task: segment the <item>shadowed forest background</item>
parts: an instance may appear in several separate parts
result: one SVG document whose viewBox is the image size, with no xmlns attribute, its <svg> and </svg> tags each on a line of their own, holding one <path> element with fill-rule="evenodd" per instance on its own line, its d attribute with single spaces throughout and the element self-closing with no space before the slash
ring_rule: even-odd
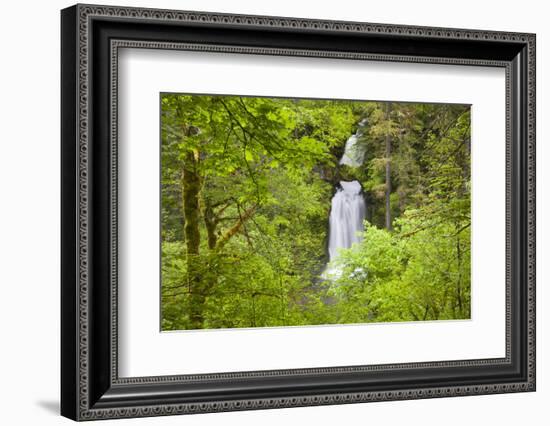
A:
<svg viewBox="0 0 550 426">
<path fill-rule="evenodd" d="M 457 319 L 470 319 L 470 107 L 461 105 L 162 94 L 161 99 L 161 217 L 162 273 L 161 296 L 162 330 L 201 329 Z M 357 181 L 356 200 L 360 200 L 362 212 L 360 230 L 350 248 L 339 248 L 336 255 L 329 256 L 331 210 L 337 197 L 343 204 L 344 184 Z M 354 149 L 353 161 L 342 160 Z"/>
</svg>

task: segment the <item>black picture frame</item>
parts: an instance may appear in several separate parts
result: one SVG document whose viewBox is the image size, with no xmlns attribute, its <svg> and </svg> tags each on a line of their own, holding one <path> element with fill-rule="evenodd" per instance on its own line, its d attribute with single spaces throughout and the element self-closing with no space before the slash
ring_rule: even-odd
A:
<svg viewBox="0 0 550 426">
<path fill-rule="evenodd" d="M 62 90 L 61 145 L 62 234 L 61 331 L 61 414 L 75 420 L 84 420 L 241 410 L 528 391 L 535 391 L 535 34 L 345 22 L 117 7 L 78 4 L 61 11 Z M 282 370 L 178 376 L 119 378 L 117 367 L 117 216 L 116 123 L 117 49 L 123 46 L 164 49 L 194 48 L 198 50 L 337 58 L 501 67 L 506 70 L 506 199 L 506 269 L 507 337 L 505 358 L 368 366 L 330 366 L 318 369 Z"/>
</svg>

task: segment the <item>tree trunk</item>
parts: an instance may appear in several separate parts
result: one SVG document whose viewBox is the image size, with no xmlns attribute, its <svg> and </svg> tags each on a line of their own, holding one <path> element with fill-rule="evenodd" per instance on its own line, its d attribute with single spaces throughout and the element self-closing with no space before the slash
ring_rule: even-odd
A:
<svg viewBox="0 0 550 426">
<path fill-rule="evenodd" d="M 211 205 L 210 201 L 206 200 L 205 204 L 204 215 L 204 220 L 207 233 L 207 238 L 208 246 L 210 250 L 214 250 L 216 248 L 217 238 L 216 231 L 217 223 L 212 206 Z"/>
<path fill-rule="evenodd" d="M 392 230 L 391 212 L 391 208 L 390 197 L 392 188 L 391 187 L 391 168 L 390 164 L 391 154 L 391 138 L 389 128 L 385 140 L 385 206 L 385 225 L 387 230 Z M 391 103 L 386 103 L 385 119 L 389 124 L 391 108 Z"/>
<path fill-rule="evenodd" d="M 192 328 L 202 328 L 204 320 L 203 314 L 205 299 L 205 292 L 201 285 L 201 270 L 199 254 L 200 244 L 200 193 L 201 181 L 198 169 L 198 154 L 192 151 L 186 152 L 183 168 L 183 176 L 182 180 L 183 192 L 183 210 L 185 223 L 184 230 L 186 245 L 186 257 L 188 273 L 188 288 L 190 296 L 189 315 Z"/>
<path fill-rule="evenodd" d="M 455 228 L 456 230 L 456 242 L 457 264 L 457 269 L 458 275 L 457 273 L 456 294 L 456 300 L 459 311 L 460 318 L 464 318 L 463 306 L 462 295 L 462 251 L 460 241 L 460 233 L 459 224 L 456 224 Z"/>
</svg>

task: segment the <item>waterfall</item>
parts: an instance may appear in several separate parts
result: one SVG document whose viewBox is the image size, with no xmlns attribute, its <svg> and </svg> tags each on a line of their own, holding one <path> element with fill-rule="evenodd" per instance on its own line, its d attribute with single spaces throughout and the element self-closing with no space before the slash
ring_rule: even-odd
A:
<svg viewBox="0 0 550 426">
<path fill-rule="evenodd" d="M 339 164 L 346 165 L 353 167 L 358 167 L 362 165 L 364 160 L 365 152 L 362 147 L 357 145 L 358 139 L 363 133 L 363 129 L 366 124 L 366 119 L 364 119 L 359 123 L 357 132 L 349 137 L 347 141 L 346 141 L 344 153 L 340 159 Z"/>
<path fill-rule="evenodd" d="M 364 227 L 363 223 L 365 219 L 366 206 L 363 196 L 361 192 L 362 188 L 359 182 L 354 180 L 350 182 L 340 181 L 341 190 L 339 188 L 331 200 L 331 209 L 329 221 L 329 243 L 328 247 L 330 260 L 335 259 L 338 249 L 351 247 L 353 243 L 360 242 L 359 232 L 363 231 Z"/>
<path fill-rule="evenodd" d="M 331 208 L 329 220 L 329 241 L 328 248 L 330 261 L 334 260 L 337 256 L 339 248 L 350 248 L 353 243 L 361 242 L 361 237 L 360 233 L 364 230 L 364 222 L 366 215 L 366 204 L 362 192 L 361 184 L 355 180 L 350 182 L 344 181 L 340 181 L 336 192 L 331 201 Z M 359 127 L 356 133 L 348 138 L 345 145 L 345 151 L 339 163 L 352 167 L 358 167 L 363 164 L 365 153 L 361 146 L 356 145 L 362 132 L 367 120 L 364 120 L 359 123 Z M 324 274 L 325 276 L 338 275 L 339 271 L 328 269 Z"/>
</svg>

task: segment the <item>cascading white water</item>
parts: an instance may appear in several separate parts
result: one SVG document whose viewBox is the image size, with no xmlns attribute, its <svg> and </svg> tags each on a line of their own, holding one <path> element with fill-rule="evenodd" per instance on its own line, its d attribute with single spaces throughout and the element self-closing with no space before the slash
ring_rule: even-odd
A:
<svg viewBox="0 0 550 426">
<path fill-rule="evenodd" d="M 364 119 L 359 123 L 357 132 L 349 137 L 346 142 L 345 147 L 344 153 L 338 163 L 352 167 L 358 167 L 362 165 L 364 161 L 365 152 L 363 147 L 357 144 L 359 138 L 363 133 L 364 126 L 365 126 L 368 120 Z"/>
<path fill-rule="evenodd" d="M 328 246 L 329 258 L 332 262 L 337 256 L 338 250 L 342 248 L 350 248 L 352 244 L 361 241 L 361 233 L 364 229 L 364 223 L 366 211 L 366 204 L 362 192 L 361 184 L 355 180 L 350 182 L 344 181 L 340 181 L 339 186 L 331 201 L 331 208 L 329 220 L 329 242 Z M 367 121 L 363 120 L 359 125 L 357 132 L 346 141 L 345 151 L 339 163 L 353 167 L 357 167 L 363 164 L 365 153 L 361 146 L 357 145 L 358 140 Z M 325 275 L 333 275 L 339 272 L 334 270 L 326 270 Z"/>
<path fill-rule="evenodd" d="M 359 242 L 361 238 L 359 233 L 364 229 L 363 223 L 365 219 L 366 207 L 364 198 L 361 192 L 362 188 L 359 182 L 354 180 L 350 182 L 342 181 L 340 183 L 341 189 L 338 189 L 331 201 L 331 209 L 329 221 L 329 243 L 328 247 L 330 261 L 336 258 L 338 249 L 351 247 L 353 243 Z"/>
<path fill-rule="evenodd" d="M 364 156 L 364 152 L 357 144 L 358 138 L 358 134 L 354 134 L 346 141 L 345 150 L 343 155 L 339 163 L 353 167 L 357 167 L 363 164 Z"/>
</svg>

